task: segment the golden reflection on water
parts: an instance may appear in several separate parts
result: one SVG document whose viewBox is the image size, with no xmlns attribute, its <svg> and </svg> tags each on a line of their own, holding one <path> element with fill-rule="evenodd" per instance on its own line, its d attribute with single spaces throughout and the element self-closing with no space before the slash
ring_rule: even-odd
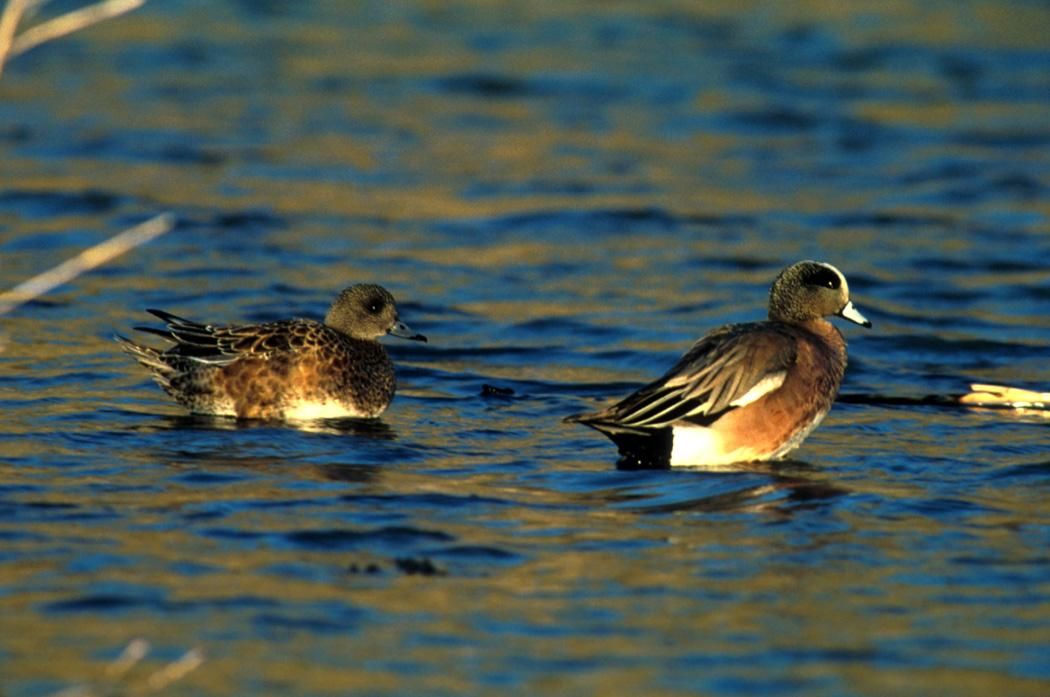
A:
<svg viewBox="0 0 1050 697">
<path fill-rule="evenodd" d="M 316 106 L 298 92 L 272 97 L 278 107 L 269 114 L 290 137 L 265 145 L 265 159 L 281 163 L 293 153 L 298 162 L 366 172 L 398 171 L 433 174 L 399 188 L 349 185 L 322 177 L 274 180 L 224 166 L 179 168 L 132 160 L 115 162 L 88 156 L 64 161 L 60 167 L 17 156 L 7 161 L 22 187 L 48 189 L 108 188 L 155 201 L 160 208 L 239 206 L 264 202 L 282 216 L 319 211 L 399 219 L 479 217 L 546 208 L 657 206 L 676 212 L 735 213 L 788 209 L 820 211 L 827 208 L 819 187 L 777 193 L 748 186 L 751 173 L 737 151 L 739 140 L 726 134 L 699 132 L 684 142 L 652 137 L 652 108 L 630 107 L 611 128 L 600 133 L 552 128 L 521 102 L 465 100 L 412 96 L 407 103 L 377 104 L 353 90 L 347 95 L 315 94 Z M 1046 13 L 1036 6 L 966 2 L 943 8 L 907 2 L 839 5 L 817 1 L 772 6 L 709 2 L 701 9 L 688 2 L 665 4 L 657 11 L 627 2 L 618 12 L 642 16 L 683 16 L 706 20 L 754 16 L 761 19 L 745 30 L 758 34 L 780 27 L 816 26 L 857 47 L 877 46 L 891 36 L 899 43 L 1039 50 Z M 344 72 L 358 79 L 425 80 L 430 76 L 487 71 L 485 57 L 453 40 L 418 44 L 425 25 L 411 26 L 395 16 L 390 21 L 352 23 L 338 28 L 312 22 L 281 27 L 286 40 L 312 49 L 279 54 L 273 67 L 281 79 L 304 84 Z M 96 69 L 90 73 L 90 85 L 67 91 L 58 106 L 73 118 L 82 113 L 119 123 L 127 109 L 134 110 L 137 128 L 223 135 L 245 119 L 245 104 L 221 94 L 209 95 L 207 109 L 171 100 L 140 99 L 122 74 Z M 526 181 L 537 174 L 578 171 L 600 185 L 600 174 L 565 150 L 566 144 L 585 151 L 616 153 L 645 165 L 633 178 L 650 186 L 642 193 L 507 196 L 465 200 L 460 193 L 468 181 Z M 947 95 L 942 100 L 870 101 L 861 104 L 853 115 L 887 127 L 929 128 L 976 127 L 1017 111 L 1017 105 L 954 101 Z M 105 59 L 128 45 L 165 46 L 170 36 L 199 35 L 200 29 L 186 13 L 171 13 L 159 37 L 157 20 L 145 12 L 93 29 L 90 39 L 99 56 L 88 68 L 101 68 Z M 344 105 L 345 124 L 391 122 L 412 137 L 410 145 L 305 128 L 313 109 L 327 107 L 333 100 Z M 511 75 L 573 74 L 591 57 L 555 51 L 538 52 L 526 44 L 497 67 Z M 732 91 L 710 90 L 697 94 L 696 112 L 713 115 L 748 105 Z M 250 43 L 259 40 L 252 30 L 226 17 L 208 23 L 218 40 Z M 4 77 L 13 99 L 37 100 L 53 89 L 53 83 Z M 526 14 L 564 19 L 594 13 L 591 5 L 540 3 Z M 495 132 L 447 128 L 446 124 L 463 115 L 488 117 L 510 126 Z M 211 82 L 182 70 L 163 76 L 174 90 Z M 499 2 L 491 7 L 455 5 L 450 15 L 517 13 Z M 928 76 L 906 75 L 915 94 L 929 93 Z M 900 74 L 886 73 L 887 87 L 900 87 Z M 864 196 L 841 201 L 842 208 L 857 208 Z M 241 195 L 222 185 L 233 180 Z M 619 65 L 606 66 L 616 77 Z"/>
<path fill-rule="evenodd" d="M 959 464 L 985 458 L 993 471 L 1033 462 L 1023 418 L 1002 428 L 1000 414 L 836 408 L 798 453 L 801 462 L 729 472 L 616 472 L 613 446 L 560 423 L 558 409 L 606 398 L 561 398 L 556 388 L 652 379 L 698 335 L 729 318 L 760 319 L 772 268 L 816 249 L 843 269 L 874 281 L 883 337 L 922 331 L 923 311 L 886 287 L 922 281 L 927 270 L 873 259 L 980 258 L 984 248 L 955 230 L 957 211 L 937 200 L 882 187 L 930 163 L 986 156 L 990 146 L 953 143 L 952 133 L 1036 122 L 1045 105 L 956 98 L 932 72 L 799 67 L 789 75 L 799 90 L 859 86 L 864 94 L 834 115 L 929 143 L 891 152 L 886 161 L 836 162 L 830 173 L 810 167 L 824 131 L 748 133 L 727 126 L 734 114 L 770 107 L 765 93 L 726 70 L 720 55 L 693 60 L 703 41 L 673 32 L 661 58 L 630 47 L 661 21 L 728 22 L 730 45 L 761 48 L 806 28 L 839 44 L 833 53 L 896 47 L 1045 51 L 1045 9 L 1023 3 L 718 3 L 413 3 L 376 20 L 365 4 L 315 3 L 297 19 L 251 20 L 201 6 L 135 14 L 83 35 L 81 52 L 42 54 L 31 72 L 4 74 L 8 102 L 41 109 L 38 151 L 2 145 L 7 188 L 42 192 L 113 191 L 130 200 L 113 211 L 33 218 L 2 212 L 2 240 L 35 233 L 84 233 L 46 250 L 14 248 L 0 265 L 4 288 L 70 255 L 129 211 L 174 209 L 189 226 L 48 298 L 51 304 L 5 319 L 2 494 L 26 517 L 7 526 L 0 586 L 5 681 L 98 682 L 114 652 L 139 635 L 173 655 L 203 644 L 208 658 L 181 693 L 301 692 L 477 692 L 481 675 L 498 691 L 561 694 L 695 694 L 680 676 L 717 675 L 745 686 L 768 664 L 785 683 L 859 693 L 1039 694 L 1043 686 L 1009 660 L 1045 640 L 1037 604 L 1030 622 L 1010 610 L 1034 565 L 1031 529 L 1045 517 L 1039 487 L 1005 487 Z M 310 306 L 317 317 L 340 286 L 379 279 L 434 326 L 434 358 L 398 362 L 409 377 L 381 425 L 313 424 L 297 429 L 186 417 L 110 344 L 110 334 L 143 322 L 146 298 L 173 297 L 204 321 L 228 322 Z M 380 541 L 325 547 L 294 542 L 303 531 L 369 532 L 387 525 L 440 532 L 452 539 L 408 544 L 404 554 L 432 558 L 446 576 L 400 574 Z M 598 47 L 584 33 L 553 47 L 526 33 L 494 59 L 462 36 L 470 25 L 498 38 L 534 26 L 590 27 L 597 17 L 619 17 L 631 30 L 622 44 Z M 655 210 L 689 228 L 657 233 L 629 215 L 604 237 L 538 231 L 542 215 Z M 944 221 L 945 235 L 895 235 L 866 222 L 817 230 L 799 218 L 872 210 Z M 440 79 L 475 72 L 538 82 L 537 94 L 503 99 L 441 92 Z M 641 59 L 654 60 L 645 85 L 666 76 L 688 105 L 668 117 L 660 100 L 579 97 L 573 88 L 625 89 L 641 81 Z M 549 346 L 590 358 L 607 351 L 652 357 L 652 363 L 521 361 L 498 350 Z M 263 234 L 214 225 L 219 212 L 268 211 L 279 223 Z M 1000 200 L 975 204 L 977 212 L 1050 216 L 1044 196 L 1009 207 Z M 204 58 L 197 69 L 150 52 L 172 50 L 173 37 L 192 37 Z M 954 275 L 958 288 L 991 295 L 1005 283 L 997 271 Z M 61 610 L 63 603 L 106 593 L 140 602 L 118 609 Z M 846 329 L 868 382 L 878 382 L 879 350 Z M 1029 319 L 997 310 L 955 308 L 989 327 L 1018 327 Z M 476 395 L 477 377 L 519 385 L 513 399 L 486 401 Z M 528 329 L 536 320 L 584 320 L 595 337 Z M 175 163 L 157 157 L 167 139 L 218 157 Z M 521 213 L 540 222 L 494 236 L 486 225 Z M 893 374 L 920 381 L 937 355 L 896 367 Z M 944 342 L 972 338 L 978 329 L 947 326 L 936 331 Z M 1047 274 L 1023 268 L 1009 282 L 1040 287 Z M 975 379 L 1014 369 L 974 359 Z M 426 495 L 486 505 L 419 504 Z M 500 551 L 495 558 L 456 553 L 457 546 Z M 756 163 L 767 164 L 786 179 L 767 182 Z M 814 97 L 797 107 L 805 115 L 827 103 Z M 957 476 L 965 497 L 940 493 Z M 694 272 L 690 259 L 724 262 Z M 696 83 L 677 79 L 686 70 L 703 71 Z M 279 283 L 303 293 L 282 299 Z"/>
</svg>

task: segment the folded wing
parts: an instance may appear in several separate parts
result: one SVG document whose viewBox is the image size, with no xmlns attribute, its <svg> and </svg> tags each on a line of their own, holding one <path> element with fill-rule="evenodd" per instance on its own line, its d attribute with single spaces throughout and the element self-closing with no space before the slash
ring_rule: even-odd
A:
<svg viewBox="0 0 1050 697">
<path fill-rule="evenodd" d="M 795 344 L 788 335 L 775 326 L 756 323 L 732 325 L 716 330 L 699 340 L 665 375 L 612 406 L 599 412 L 569 418 L 604 430 L 641 431 L 664 428 L 684 419 L 700 424 L 711 423 L 727 411 L 753 402 L 781 386 L 795 357 Z"/>
<path fill-rule="evenodd" d="M 137 330 L 157 335 L 169 340 L 174 344 L 165 351 L 166 355 L 183 357 L 210 364 L 225 365 L 244 358 L 267 358 L 277 353 L 290 351 L 303 343 L 310 327 L 316 323 L 306 320 L 295 320 L 252 325 L 221 326 L 200 324 L 177 316 L 162 310 L 151 309 L 147 310 L 165 322 L 166 328 L 136 327 Z"/>
</svg>

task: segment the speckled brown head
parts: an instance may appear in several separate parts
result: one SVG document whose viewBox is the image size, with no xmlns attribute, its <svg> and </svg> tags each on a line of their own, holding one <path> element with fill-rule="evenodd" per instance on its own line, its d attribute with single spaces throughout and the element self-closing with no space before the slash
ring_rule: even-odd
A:
<svg viewBox="0 0 1050 697">
<path fill-rule="evenodd" d="M 770 320 L 794 323 L 799 323 L 827 316 L 836 315 L 865 327 L 871 327 L 871 323 L 854 307 L 850 299 L 848 284 L 843 274 L 831 264 L 807 260 L 798 262 L 784 269 L 773 282 L 770 292 L 768 316 Z"/>
<path fill-rule="evenodd" d="M 354 338 L 364 340 L 373 340 L 388 334 L 407 339 L 427 342 L 426 337 L 411 330 L 399 319 L 398 312 L 394 298 L 385 288 L 374 284 L 357 284 L 343 290 L 334 301 L 325 318 L 324 323 L 335 330 Z"/>
</svg>

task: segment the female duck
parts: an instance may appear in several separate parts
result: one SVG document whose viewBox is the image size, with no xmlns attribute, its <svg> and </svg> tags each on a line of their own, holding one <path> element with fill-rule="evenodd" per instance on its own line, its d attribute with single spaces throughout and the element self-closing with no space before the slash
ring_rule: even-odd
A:
<svg viewBox="0 0 1050 697">
<path fill-rule="evenodd" d="M 425 336 L 412 332 L 399 318 L 394 297 L 379 285 L 359 284 L 341 291 L 322 322 L 306 319 L 294 319 L 261 324 L 222 326 L 199 324 L 157 309 L 148 311 L 166 322 L 166 329 L 136 328 L 165 338 L 174 344 L 163 351 L 118 337 L 124 351 L 152 371 L 154 380 L 174 399 L 194 413 L 262 419 L 305 419 L 351 417 L 377 417 L 387 408 L 395 393 L 395 375 L 391 360 L 377 338 L 386 334 L 426 342 Z"/>
</svg>

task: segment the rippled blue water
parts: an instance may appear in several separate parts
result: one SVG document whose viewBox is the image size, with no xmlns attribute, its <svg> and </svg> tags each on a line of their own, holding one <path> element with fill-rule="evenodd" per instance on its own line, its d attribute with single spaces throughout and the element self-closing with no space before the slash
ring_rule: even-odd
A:
<svg viewBox="0 0 1050 697">
<path fill-rule="evenodd" d="M 662 372 L 706 329 L 763 316 L 768 284 L 783 265 L 820 257 L 843 269 L 872 330 L 844 325 L 851 353 L 843 394 L 913 397 L 964 392 L 972 381 L 1050 390 L 1050 57 L 1041 2 L 959 3 L 756 4 L 316 2 L 159 3 L 16 58 L 0 80 L 0 286 L 7 289 L 133 223 L 169 209 L 179 222 L 170 234 L 2 318 L 0 344 L 0 694 L 21 697 L 81 686 L 92 694 L 137 694 L 154 673 L 196 647 L 205 661 L 162 694 L 763 694 L 1046 694 L 1050 646 L 1050 423 L 1044 415 L 905 404 L 840 403 L 788 463 L 717 472 L 622 469 L 608 440 L 561 417 L 609 402 Z M 431 344 L 388 343 L 399 369 L 400 394 L 379 423 L 329 422 L 314 430 L 186 417 L 111 342 L 157 307 L 214 322 L 321 316 L 337 290 L 355 281 L 380 281 L 397 295 L 403 318 Z M 140 666 L 116 676 L 113 661 L 136 636 L 153 647 Z"/>
</svg>

